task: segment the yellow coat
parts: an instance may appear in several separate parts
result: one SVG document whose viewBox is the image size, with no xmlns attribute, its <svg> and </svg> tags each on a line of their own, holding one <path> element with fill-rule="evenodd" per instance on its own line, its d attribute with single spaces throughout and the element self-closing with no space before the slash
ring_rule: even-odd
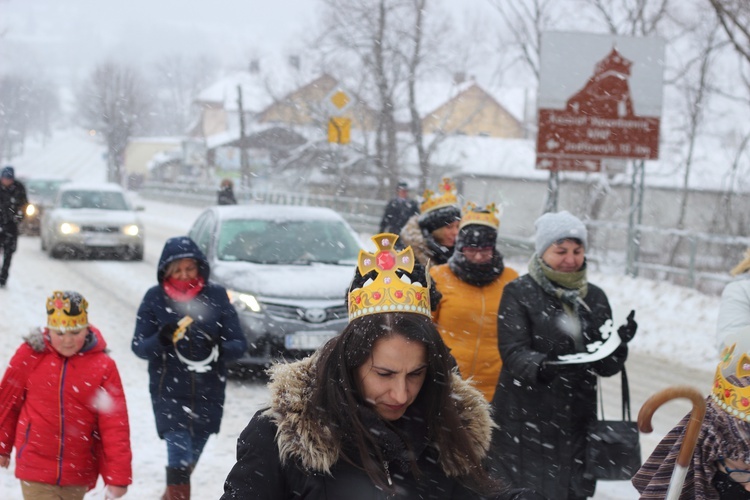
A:
<svg viewBox="0 0 750 500">
<path fill-rule="evenodd" d="M 503 290 L 507 283 L 518 277 L 518 273 L 513 269 L 506 267 L 500 276 L 493 282 L 483 287 L 473 286 L 460 279 L 452 272 L 447 263 L 430 269 L 430 273 L 442 298 L 437 308 L 433 313 L 433 319 L 444 341 L 457 361 L 459 369 L 463 378 L 473 378 L 474 384 L 484 395 L 488 401 L 492 401 L 502 365 L 498 348 L 497 325 L 497 315 Z"/>
</svg>

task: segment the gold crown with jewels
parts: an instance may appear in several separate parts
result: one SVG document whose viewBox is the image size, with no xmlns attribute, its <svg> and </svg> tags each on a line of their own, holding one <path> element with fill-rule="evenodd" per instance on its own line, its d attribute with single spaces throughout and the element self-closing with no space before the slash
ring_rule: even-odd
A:
<svg viewBox="0 0 750 500">
<path fill-rule="evenodd" d="M 47 327 L 63 331 L 81 329 L 88 326 L 88 322 L 87 313 L 88 303 L 80 294 L 60 291 L 54 291 L 51 297 L 48 298 L 46 303 L 47 317 Z"/>
<path fill-rule="evenodd" d="M 726 344 L 721 353 L 721 360 L 716 370 L 711 397 L 719 407 L 734 417 L 750 423 L 750 386 L 741 387 L 731 382 L 728 377 L 733 375 L 739 379 L 750 377 L 750 357 L 748 353 L 737 348 L 737 343 Z"/>
<path fill-rule="evenodd" d="M 415 263 L 414 254 L 411 247 L 399 251 L 393 247 L 399 236 L 391 233 L 380 233 L 371 238 L 377 248 L 374 254 L 360 249 L 357 267 L 362 277 L 374 270 L 377 274 L 375 280 L 369 279 L 362 287 L 350 291 L 348 298 L 348 309 L 349 321 L 366 315 L 390 312 L 408 312 L 421 314 L 431 317 L 429 293 L 429 280 L 425 286 L 417 282 L 412 282 L 406 274 L 399 277 L 397 271 L 411 273 Z M 426 270 L 425 275 L 430 276 Z"/>
<path fill-rule="evenodd" d="M 500 225 L 500 217 L 502 213 L 498 208 L 495 203 L 491 203 L 484 207 L 478 207 L 474 202 L 469 202 L 463 207 L 461 221 L 459 227 L 461 228 L 467 225 L 474 224 L 485 225 L 493 228 L 497 230 Z"/>
<path fill-rule="evenodd" d="M 428 189 L 424 191 L 422 196 L 424 201 L 420 204 L 420 210 L 422 214 L 440 208 L 448 206 L 457 206 L 458 203 L 457 194 L 455 183 L 448 178 L 443 178 L 440 185 L 438 187 L 438 193 Z"/>
</svg>

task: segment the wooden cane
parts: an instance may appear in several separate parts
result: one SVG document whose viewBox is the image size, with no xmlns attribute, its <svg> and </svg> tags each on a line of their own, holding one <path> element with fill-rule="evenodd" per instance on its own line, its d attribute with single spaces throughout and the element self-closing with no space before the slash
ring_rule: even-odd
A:
<svg viewBox="0 0 750 500">
<path fill-rule="evenodd" d="M 690 465 L 699 434 L 706 411 L 706 404 L 704 396 L 695 388 L 688 386 L 677 386 L 664 389 L 651 396 L 641 407 L 638 417 L 638 426 L 641 432 L 648 433 L 653 431 L 651 419 L 655 411 L 666 402 L 680 398 L 688 398 L 692 403 L 692 410 L 687 424 L 685 433 L 676 462 L 665 499 L 670 500 L 677 500 L 680 495 L 688 469 Z"/>
</svg>

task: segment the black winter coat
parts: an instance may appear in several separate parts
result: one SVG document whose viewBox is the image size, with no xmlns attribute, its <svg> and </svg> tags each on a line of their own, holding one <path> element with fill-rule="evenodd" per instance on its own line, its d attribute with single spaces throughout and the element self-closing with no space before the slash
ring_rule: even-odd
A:
<svg viewBox="0 0 750 500">
<path fill-rule="evenodd" d="M 25 208 L 28 203 L 25 186 L 18 181 L 15 181 L 7 187 L 0 184 L 0 226 L 16 226 L 22 221 Z"/>
<path fill-rule="evenodd" d="M 398 234 L 411 217 L 420 213 L 419 205 L 415 200 L 404 198 L 394 198 L 387 203 L 380 225 L 380 232 L 386 232 Z"/>
<path fill-rule="evenodd" d="M 492 454 L 498 468 L 507 481 L 518 487 L 532 487 L 550 499 L 561 500 L 572 497 L 593 496 L 595 481 L 584 478 L 582 474 L 587 426 L 597 418 L 597 375 L 611 376 L 622 370 L 627 354 L 627 345 L 623 344 L 607 358 L 589 364 L 569 365 L 549 380 L 539 379 L 539 364 L 550 355 L 555 356 L 576 353 L 573 340 L 562 328 L 565 314 L 561 300 L 548 294 L 527 274 L 506 285 L 498 313 L 498 340 L 503 366 L 492 404 L 495 420 L 499 427 L 493 438 Z M 599 288 L 589 282 L 585 301 L 590 311 L 581 305 L 578 312 L 585 344 L 603 339 L 600 328 L 612 315 L 606 294 Z"/>
<path fill-rule="evenodd" d="M 272 406 L 256 413 L 238 439 L 237 450 L 237 462 L 226 479 L 222 500 L 262 499 L 275 500 L 303 499 L 308 500 L 334 500 L 349 499 L 366 500 L 411 499 L 471 500 L 479 497 L 455 480 L 457 459 L 448 450 L 441 455 L 436 448 L 417 436 L 426 432 L 420 420 L 410 427 L 415 432 L 402 428 L 412 440 L 411 445 L 423 476 L 419 480 L 399 466 L 399 461 L 389 462 L 388 470 L 398 493 L 389 495 L 374 484 L 365 472 L 341 459 L 339 445 L 333 437 L 335 431 L 322 422 L 312 421 L 305 410 L 312 387 L 314 358 L 307 358 L 298 362 L 274 367 L 270 387 Z M 470 387 L 468 383 L 455 376 L 453 380 L 454 397 L 461 402 L 475 446 L 489 445 L 491 421 L 486 404 L 480 392 Z M 496 498 L 511 500 L 541 499 L 529 491 L 511 491 Z"/>
<path fill-rule="evenodd" d="M 197 424 L 210 433 L 218 433 L 222 417 L 227 373 L 225 362 L 239 358 L 246 352 L 247 346 L 235 309 L 230 303 L 225 288 L 209 281 L 209 268 L 205 258 L 193 241 L 186 237 L 169 239 L 163 250 L 157 275 L 160 284 L 147 291 L 138 310 L 132 350 L 138 357 L 148 360 L 152 404 L 159 438 L 169 431 L 186 430 Z M 186 302 L 173 301 L 163 290 L 164 270 L 171 261 L 185 257 L 197 259 L 200 273 L 207 282 L 196 298 Z M 162 326 L 179 321 L 186 314 L 195 320 L 188 328 L 184 338 L 175 344 L 164 347 L 159 340 L 159 332 Z M 182 358 L 192 361 L 204 360 L 209 357 L 214 346 L 218 346 L 219 356 L 204 373 L 192 370 L 176 356 L 178 349 Z"/>
</svg>

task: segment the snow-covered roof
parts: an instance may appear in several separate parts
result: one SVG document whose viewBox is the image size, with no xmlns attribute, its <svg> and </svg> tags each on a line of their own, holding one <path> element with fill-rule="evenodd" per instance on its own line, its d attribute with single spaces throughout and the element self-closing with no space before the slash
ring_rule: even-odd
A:
<svg viewBox="0 0 750 500">
<path fill-rule="evenodd" d="M 243 219 L 280 220 L 278 219 L 295 220 L 332 220 L 343 221 L 342 217 L 337 213 L 330 209 L 322 207 L 298 206 L 270 205 L 233 205 L 229 206 L 218 206 L 213 208 L 222 220 Z"/>
<path fill-rule="evenodd" d="M 194 102 L 199 103 L 215 104 L 227 110 L 235 111 L 239 110 L 238 101 L 238 87 L 242 88 L 243 107 L 245 111 L 258 112 L 272 103 L 273 99 L 261 76 L 245 71 L 234 71 L 226 75 L 199 93 Z"/>
</svg>

